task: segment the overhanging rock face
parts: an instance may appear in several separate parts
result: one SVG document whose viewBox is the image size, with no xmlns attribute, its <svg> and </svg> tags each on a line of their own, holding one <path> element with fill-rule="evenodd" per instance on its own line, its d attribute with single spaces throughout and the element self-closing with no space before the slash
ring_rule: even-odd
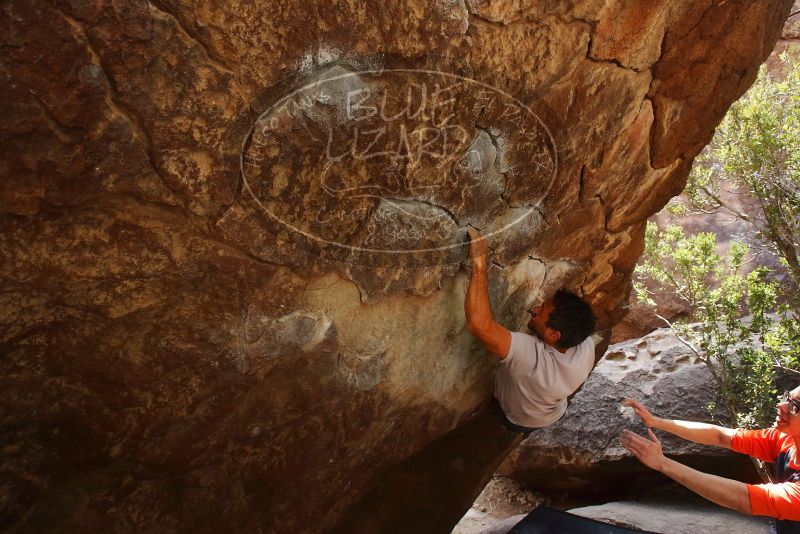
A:
<svg viewBox="0 0 800 534">
<path fill-rule="evenodd" d="M 0 358 L 2 481 L 0 524 L 25 530 L 322 531 L 357 523 L 352 516 L 384 474 L 457 425 L 492 389 L 492 362 L 464 328 L 463 301 L 468 273 L 463 239 L 468 223 L 488 234 L 495 256 L 490 276 L 494 313 L 508 328 L 521 328 L 527 305 L 564 283 L 590 300 L 606 329 L 621 319 L 634 263 L 641 252 L 644 220 L 681 189 L 690 165 L 731 102 L 744 92 L 774 45 L 792 2 L 782 0 L 659 2 L 590 1 L 570 2 L 303 2 L 49 2 L 14 0 L 3 3 L 0 218 L 2 354 Z M 425 480 L 465 499 L 481 489 Z M 396 504 L 413 514 L 414 501 Z"/>
</svg>

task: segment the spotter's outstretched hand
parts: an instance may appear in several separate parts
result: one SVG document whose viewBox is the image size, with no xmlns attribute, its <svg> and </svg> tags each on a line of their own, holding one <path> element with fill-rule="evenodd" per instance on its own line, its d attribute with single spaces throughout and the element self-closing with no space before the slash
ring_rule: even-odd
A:
<svg viewBox="0 0 800 534">
<path fill-rule="evenodd" d="M 656 427 L 656 421 L 659 419 L 653 415 L 645 406 L 635 399 L 627 398 L 622 401 L 622 405 L 633 408 L 637 416 L 641 419 L 643 424 L 648 427 Z"/>
<path fill-rule="evenodd" d="M 628 430 L 623 430 L 619 438 L 622 446 L 630 452 L 645 465 L 660 472 L 666 459 L 663 455 L 661 443 L 652 431 L 648 427 L 647 431 L 650 439 L 646 438 Z"/>
</svg>

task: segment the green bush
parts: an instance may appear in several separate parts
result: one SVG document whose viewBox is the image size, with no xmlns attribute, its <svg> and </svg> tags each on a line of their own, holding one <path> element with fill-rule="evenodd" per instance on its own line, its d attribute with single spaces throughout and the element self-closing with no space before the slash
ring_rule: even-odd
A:
<svg viewBox="0 0 800 534">
<path fill-rule="evenodd" d="M 786 68 L 786 78 L 781 80 L 772 79 L 763 66 L 756 82 L 743 98 L 733 104 L 717 130 L 711 142 L 695 161 L 684 194 L 691 209 L 707 212 L 722 210 L 748 223 L 753 227 L 754 244 L 763 245 L 781 260 L 793 282 L 791 292 L 785 296 L 795 299 L 794 307 L 799 308 L 798 289 L 800 285 L 800 170 L 800 70 L 800 63 L 790 60 L 786 54 L 780 57 Z M 751 207 L 742 208 L 725 201 L 721 192 L 727 183 L 744 190 L 754 200 Z"/>
<path fill-rule="evenodd" d="M 690 318 L 672 323 L 662 318 L 678 337 L 709 369 L 717 383 L 721 399 L 737 427 L 771 426 L 777 391 L 774 382 L 778 372 L 800 374 L 800 329 L 792 311 L 787 305 L 778 303 L 780 284 L 770 279 L 767 268 L 759 267 L 745 275 L 744 268 L 748 247 L 738 242 L 731 243 L 727 257 L 716 254 L 717 241 L 714 233 L 686 235 L 680 227 L 674 226 L 661 230 L 653 223 L 648 223 L 645 251 L 637 269 L 636 291 L 642 301 L 649 301 L 642 283 L 643 277 L 649 277 L 665 291 L 672 291 L 688 303 L 692 310 Z"/>
<path fill-rule="evenodd" d="M 666 290 L 674 291 L 691 306 L 694 328 L 686 322 L 671 325 L 680 338 L 709 368 L 718 384 L 722 400 L 736 425 L 745 427 L 770 426 L 774 415 L 776 373 L 800 375 L 800 330 L 797 312 L 800 305 L 800 140 L 800 65 L 784 54 L 785 79 L 772 79 L 763 66 L 756 82 L 743 98 L 733 104 L 707 147 L 696 159 L 684 193 L 685 202 L 673 202 L 668 208 L 673 212 L 725 212 L 751 225 L 751 245 L 776 256 L 786 269 L 790 279 L 779 285 L 764 266 L 745 274 L 744 265 L 750 249 L 743 243 L 731 243 L 726 259 L 717 254 L 716 235 L 709 233 L 686 235 L 677 226 L 660 230 L 652 223 L 647 229 L 645 253 L 637 269 L 639 282 L 635 283 L 640 300 L 648 300 L 641 282 L 641 276 L 649 276 Z M 730 185 L 746 193 L 752 201 L 733 206 L 721 191 Z"/>
</svg>

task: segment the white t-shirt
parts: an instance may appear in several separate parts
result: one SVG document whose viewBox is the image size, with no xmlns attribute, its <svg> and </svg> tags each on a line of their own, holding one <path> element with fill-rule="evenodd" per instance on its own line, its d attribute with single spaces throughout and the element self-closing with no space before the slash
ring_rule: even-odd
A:
<svg viewBox="0 0 800 534">
<path fill-rule="evenodd" d="M 541 341 L 538 337 L 519 332 L 511 332 L 511 343 L 508 355 L 503 359 L 496 375 L 495 386 L 495 395 L 509 420 L 514 424 L 534 428 L 546 426 L 558 420 L 566 412 L 567 398 L 586 380 L 594 365 L 595 345 L 591 336 L 578 345 L 562 353 Z"/>
</svg>

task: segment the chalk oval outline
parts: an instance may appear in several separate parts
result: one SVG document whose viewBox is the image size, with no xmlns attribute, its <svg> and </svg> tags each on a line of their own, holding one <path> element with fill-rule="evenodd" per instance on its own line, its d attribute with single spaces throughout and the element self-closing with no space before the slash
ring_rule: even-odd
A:
<svg viewBox="0 0 800 534">
<path fill-rule="evenodd" d="M 431 248 L 405 249 L 382 249 L 366 248 L 327 240 L 298 228 L 270 212 L 263 204 L 250 187 L 244 169 L 244 156 L 248 142 L 251 138 L 258 123 L 267 115 L 286 101 L 298 93 L 312 87 L 319 86 L 325 83 L 353 76 L 366 75 L 380 75 L 388 72 L 419 73 L 429 75 L 444 76 L 475 84 L 500 94 L 514 102 L 534 117 L 549 139 L 554 160 L 553 171 L 547 186 L 536 203 L 528 208 L 526 212 L 501 228 L 481 236 L 487 238 L 505 231 L 522 221 L 541 205 L 542 200 L 551 189 L 558 171 L 558 151 L 556 142 L 550 130 L 539 115 L 518 99 L 506 92 L 483 82 L 470 78 L 447 72 L 422 69 L 374 69 L 354 71 L 305 84 L 280 99 L 270 106 L 256 118 L 244 137 L 239 156 L 239 169 L 243 186 L 258 205 L 269 217 L 293 231 L 311 240 L 357 252 L 372 253 L 409 254 L 442 251 L 463 247 L 463 243 L 450 244 Z"/>
</svg>

